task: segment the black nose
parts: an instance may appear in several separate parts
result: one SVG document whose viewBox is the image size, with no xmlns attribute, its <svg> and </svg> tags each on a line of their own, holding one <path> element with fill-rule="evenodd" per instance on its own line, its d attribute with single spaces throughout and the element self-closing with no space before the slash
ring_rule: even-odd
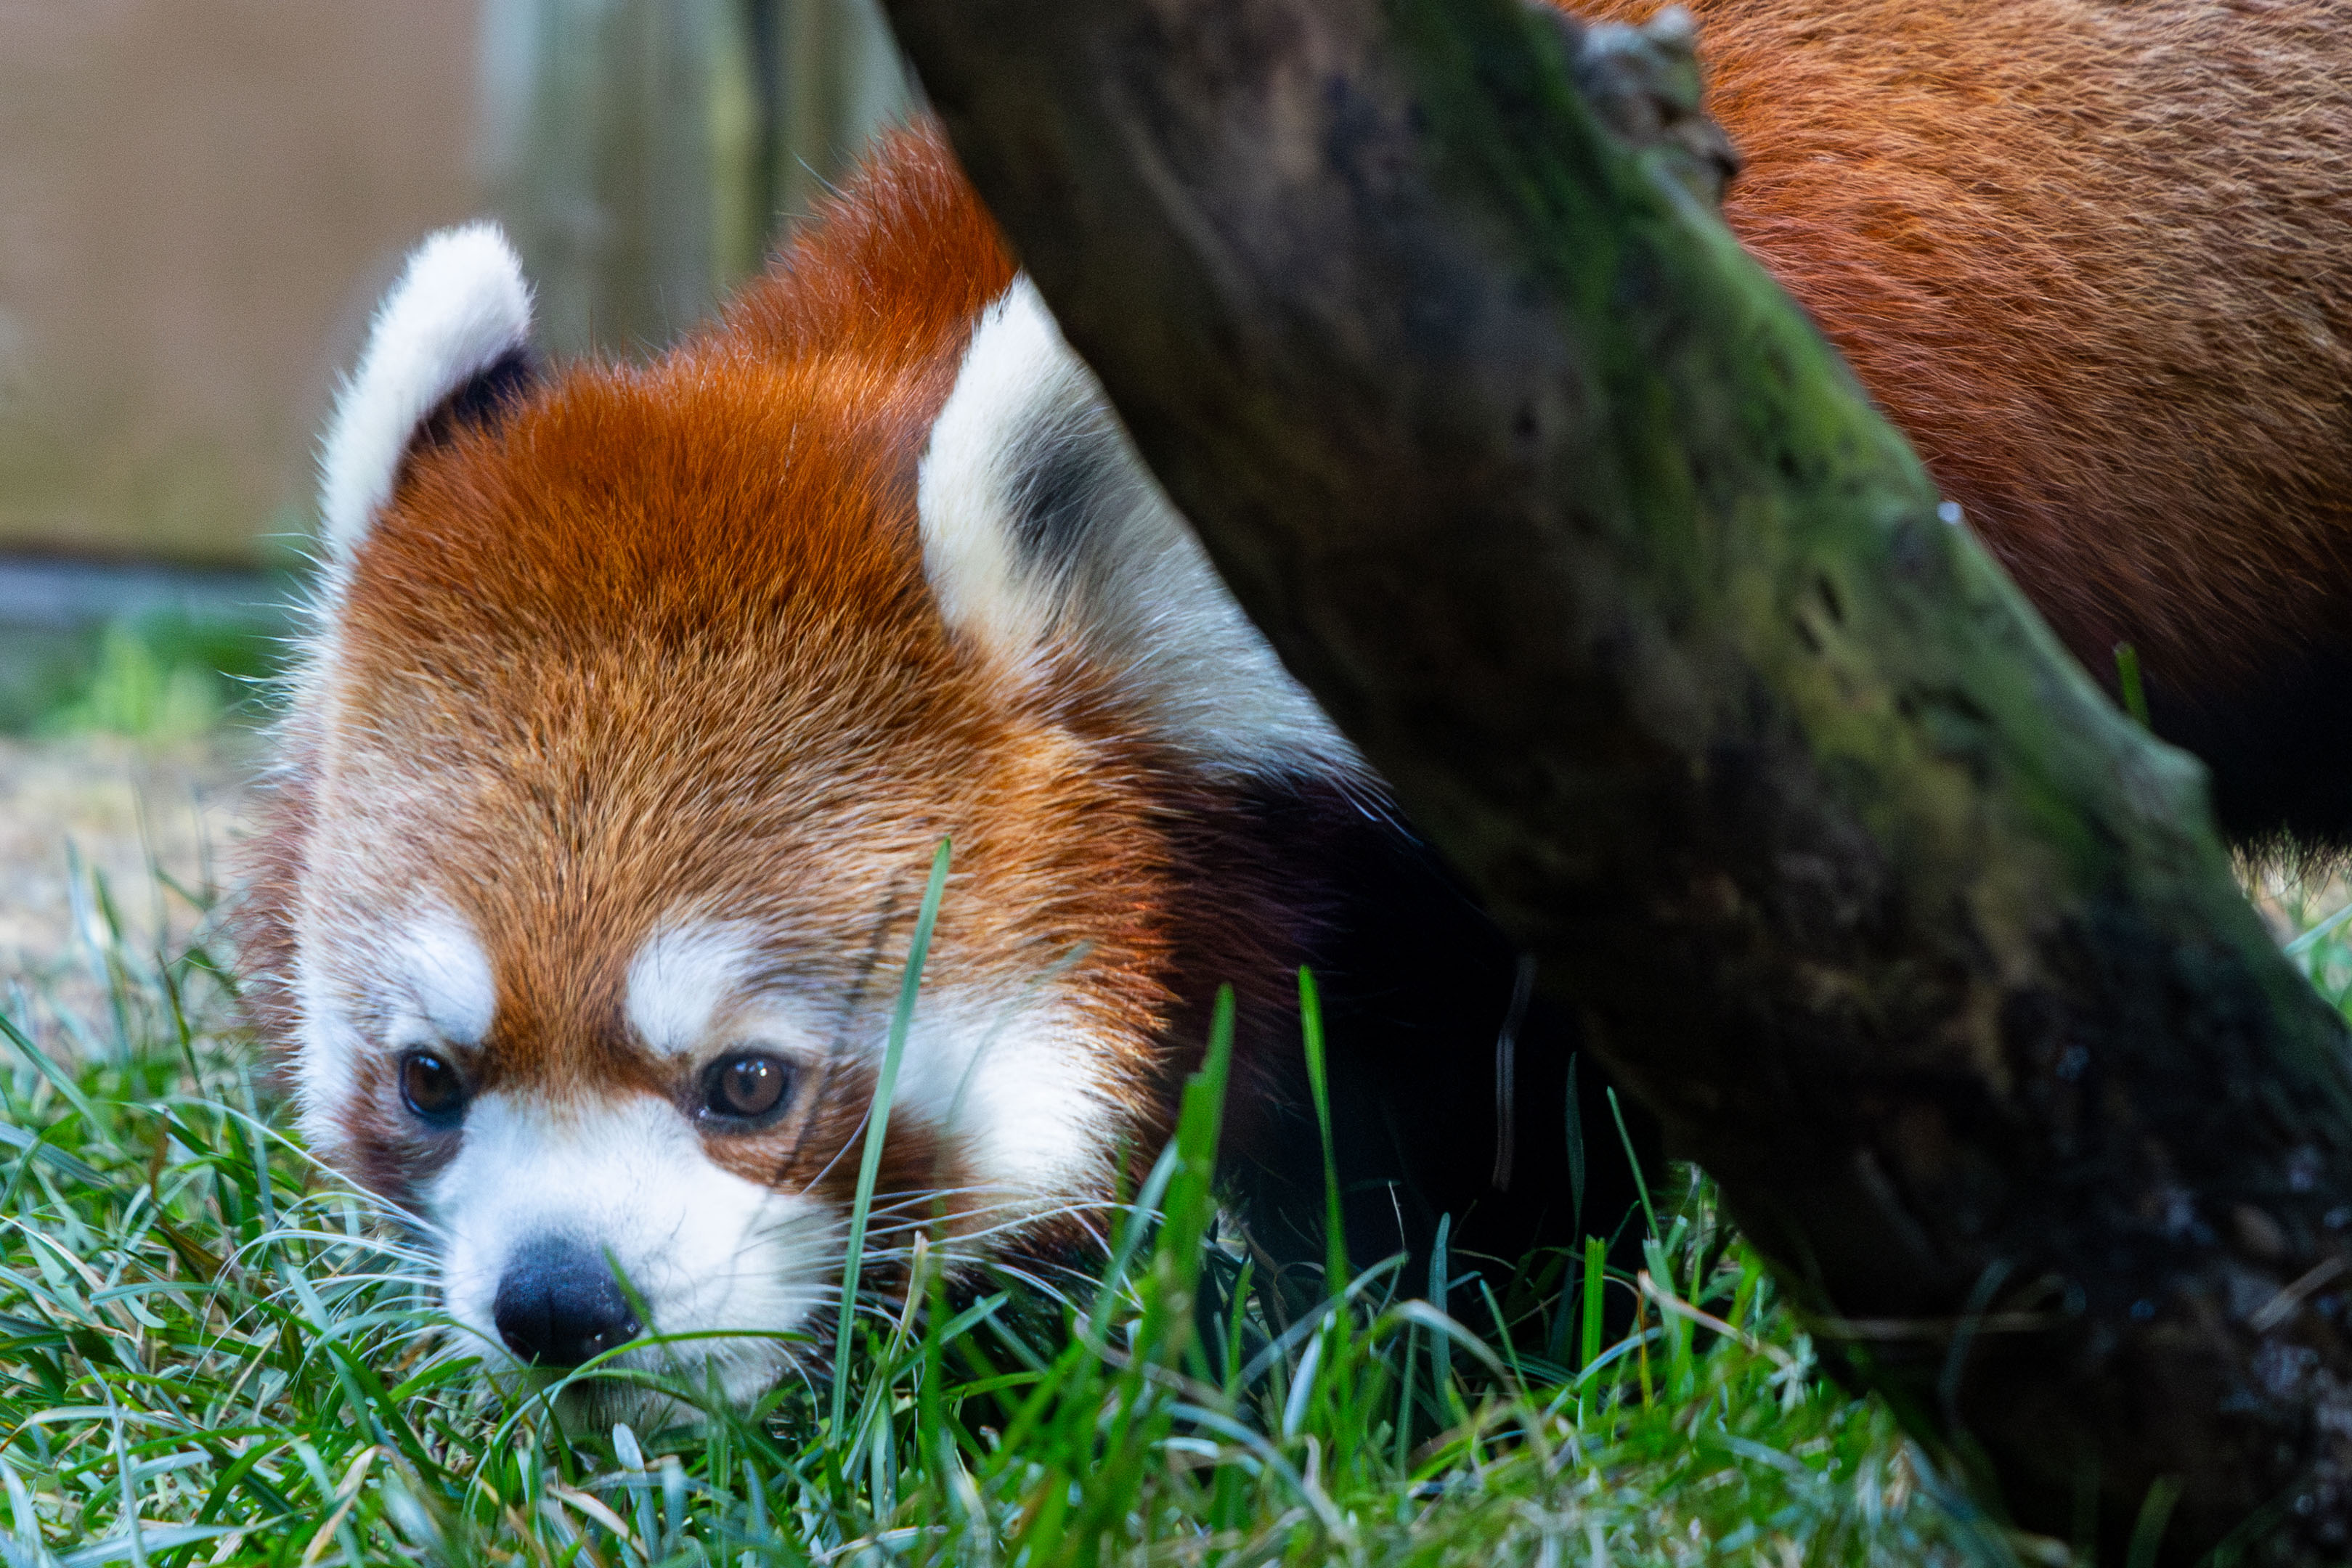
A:
<svg viewBox="0 0 2352 1568">
<path fill-rule="evenodd" d="M 521 1361 L 543 1367 L 572 1367 L 638 1335 L 642 1328 L 604 1257 L 572 1239 L 547 1239 L 526 1244 L 509 1260 L 493 1301 L 494 1322 L 505 1345 Z"/>
</svg>

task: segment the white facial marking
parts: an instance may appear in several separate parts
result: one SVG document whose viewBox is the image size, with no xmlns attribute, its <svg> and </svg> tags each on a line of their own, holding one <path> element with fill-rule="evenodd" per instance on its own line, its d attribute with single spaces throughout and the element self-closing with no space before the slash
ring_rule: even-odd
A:
<svg viewBox="0 0 2352 1568">
<path fill-rule="evenodd" d="M 1099 1078 L 1099 1051 L 1078 1019 L 1047 995 L 1015 993 L 1007 996 L 949 995 L 929 1019 L 919 1013 L 902 1077 L 900 1098 L 958 1140 L 971 1168 L 988 1184 L 1037 1197 L 1088 1191 L 1101 1176 L 1117 1118 Z"/>
<path fill-rule="evenodd" d="M 759 1396 L 791 1367 L 791 1354 L 769 1335 L 798 1329 L 838 1285 L 844 1218 L 827 1201 L 737 1177 L 709 1157 L 702 1130 L 668 1103 L 648 1096 L 580 1106 L 496 1092 L 469 1108 L 457 1156 L 420 1194 L 441 1244 L 446 1307 L 496 1366 L 513 1364 L 494 1322 L 499 1285 L 517 1255 L 536 1242 L 566 1239 L 594 1255 L 609 1255 L 652 1313 L 652 1333 L 723 1335 L 629 1355 L 630 1364 L 680 1371 L 740 1404 Z M 1049 981 L 1012 988 L 937 985 L 918 998 L 895 1100 L 953 1141 L 988 1221 L 1006 1225 L 1098 1190 L 1118 1117 L 1081 1015 Z M 681 1054 L 742 1037 L 789 1042 L 788 1054 L 814 1060 L 819 1039 L 793 998 L 744 988 L 758 976 L 758 948 L 742 928 L 712 923 L 670 928 L 646 942 L 628 971 L 627 1017 L 651 1048 Z M 463 992 L 446 981 L 469 947 L 446 920 L 413 925 L 402 951 L 433 953 L 445 997 Z M 861 1029 L 851 1049 L 879 1056 L 882 1038 Z"/>
<path fill-rule="evenodd" d="M 717 1014 L 752 977 L 760 952 L 741 929 L 724 924 L 702 924 L 664 929 L 648 938 L 631 962 L 626 977 L 625 1012 L 627 1021 L 652 1051 L 669 1056 L 688 1055 L 705 1042 Z"/>
<path fill-rule="evenodd" d="M 299 1126 L 313 1150 L 330 1151 L 341 1145 L 344 1135 L 337 1119 L 358 1092 L 356 1064 L 365 1042 L 352 1016 L 347 996 L 323 960 L 322 945 L 314 927 L 303 933 L 291 988 L 297 1015 L 296 1097 Z"/>
<path fill-rule="evenodd" d="M 983 989 L 933 983 L 919 995 L 893 1104 L 913 1111 L 952 1139 L 978 1180 L 1012 1195 L 1051 1195 L 1081 1187 L 1098 1172 L 1115 1115 L 1094 1069 L 1095 1051 L 1075 1013 L 1042 984 Z M 828 1032 L 806 998 L 753 988 L 762 969 L 761 947 L 749 929 L 730 922 L 693 922 L 668 925 L 649 937 L 632 960 L 626 977 L 625 1017 L 649 1050 L 672 1058 L 707 1054 L 737 1042 L 769 1046 L 806 1065 L 821 1060 Z M 885 1039 L 871 1029 L 854 1033 L 855 1048 L 878 1063 Z"/>
<path fill-rule="evenodd" d="M 446 1309 L 498 1364 L 512 1363 L 495 1325 L 494 1306 L 500 1280 L 512 1259 L 532 1242 L 563 1237 L 612 1260 L 652 1313 L 651 1333 L 772 1334 L 796 1329 L 838 1284 L 841 1217 L 818 1200 L 748 1182 L 710 1161 L 691 1124 L 668 1103 L 646 1096 L 596 1105 L 555 1107 L 536 1100 L 492 1092 L 468 1109 L 460 1152 L 425 1190 L 426 1212 L 441 1236 Z M 631 1353 L 629 1364 L 713 1373 L 729 1399 L 748 1401 L 772 1385 L 789 1364 L 788 1350 L 773 1338 L 691 1340 L 661 1353 Z"/>
<path fill-rule="evenodd" d="M 410 1012 L 429 1034 L 430 1041 L 466 1046 L 478 1044 L 488 1033 L 496 1008 L 495 982 L 488 958 L 469 922 L 443 907 L 425 914 L 409 925 L 396 949 L 389 980 L 403 992 L 403 1013 Z"/>
<path fill-rule="evenodd" d="M 920 467 L 918 503 L 926 571 L 945 620 L 988 652 L 1014 679 L 1033 679 L 1055 639 L 1074 639 L 1087 656 L 1108 667 L 1153 719 L 1160 736 L 1215 769 L 1252 775 L 1325 775 L 1368 782 L 1366 764 L 1286 670 L 1231 597 L 1192 531 L 1137 455 L 1092 374 L 1070 349 L 1025 276 L 982 315 Z"/>
<path fill-rule="evenodd" d="M 429 1044 L 476 1045 L 487 1035 L 496 1010 L 496 988 L 488 958 L 471 924 L 446 905 L 430 904 L 390 929 L 314 909 L 302 910 L 292 991 L 298 1016 L 297 1097 L 299 1125 L 312 1147 L 325 1153 L 341 1145 L 344 1134 L 338 1120 L 359 1092 L 358 1061 L 373 1046 L 394 1050 Z"/>
</svg>

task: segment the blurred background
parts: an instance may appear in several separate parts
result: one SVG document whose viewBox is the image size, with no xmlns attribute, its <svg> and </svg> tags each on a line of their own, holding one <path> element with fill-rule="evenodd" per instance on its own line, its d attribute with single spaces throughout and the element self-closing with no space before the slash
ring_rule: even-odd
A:
<svg viewBox="0 0 2352 1568">
<path fill-rule="evenodd" d="M 505 223 L 537 287 L 541 345 L 555 354 L 650 355 L 712 308 L 883 126 L 907 114 L 913 89 L 870 0 L 0 0 L 0 975 L 68 925 L 67 840 L 95 862 L 184 857 L 220 831 L 251 758 L 252 683 L 277 661 L 313 517 L 314 445 L 341 373 L 356 358 L 373 302 L 425 232 L 482 214 Z"/>
<path fill-rule="evenodd" d="M 505 221 L 537 286 L 542 345 L 559 354 L 654 352 L 721 298 L 877 127 L 907 111 L 908 82 L 868 0 L 0 0 L 0 727 L 21 728 L 104 653 L 102 627 L 131 611 L 173 611 L 216 629 L 234 622 L 264 573 L 298 561 L 311 523 L 312 448 L 341 370 L 355 358 L 373 302 L 425 232 L 479 214 Z M 156 651 L 220 658 L 218 646 Z"/>
</svg>

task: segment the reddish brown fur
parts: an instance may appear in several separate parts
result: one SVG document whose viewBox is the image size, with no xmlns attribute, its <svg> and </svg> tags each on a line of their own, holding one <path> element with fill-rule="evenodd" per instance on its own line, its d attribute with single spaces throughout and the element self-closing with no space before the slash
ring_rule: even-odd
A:
<svg viewBox="0 0 2352 1568">
<path fill-rule="evenodd" d="M 1693 0 L 1711 106 L 1747 159 L 1725 205 L 1728 224 L 1815 317 L 2060 632 L 2095 671 L 2106 672 L 2114 642 L 2134 641 L 2151 671 L 2181 685 L 2237 676 L 2342 623 L 2352 567 L 2352 47 L 2345 8 L 2328 0 Z M 1623 17 L 1650 14 L 1650 0 L 1579 1 L 1570 10 Z"/>
<path fill-rule="evenodd" d="M 1269 991 L 1297 955 L 1262 944 L 1285 927 L 1263 871 L 1297 858 L 1223 823 L 1231 800 L 1182 776 L 1081 666 L 1043 695 L 1013 691 L 944 627 L 923 577 L 914 508 L 914 468 L 977 312 L 1013 276 L 997 235 L 936 140 L 907 135 L 709 331 L 647 369 L 582 364 L 539 388 L 499 423 L 418 451 L 353 566 L 332 676 L 333 718 L 299 715 L 276 818 L 259 848 L 248 940 L 265 977 L 289 971 L 296 882 L 364 904 L 439 885 L 489 946 L 499 1000 L 490 1037 L 459 1057 L 478 1092 L 523 1085 L 551 1098 L 645 1092 L 685 1101 L 692 1088 L 629 1040 L 622 1017 L 624 969 L 666 915 L 705 911 L 794 936 L 775 965 L 799 989 L 842 998 L 842 1030 L 878 1040 L 936 840 L 953 836 L 954 865 L 929 977 L 1020 984 L 1085 946 L 1078 973 L 1100 1037 L 1132 1050 L 1117 1080 L 1145 1160 L 1162 1124 L 1169 1079 L 1198 1045 L 1196 990 L 1230 979 Z M 871 1071 L 841 1061 L 785 1121 L 756 1136 L 711 1138 L 712 1158 L 748 1178 L 847 1198 Z M 436 1165 L 441 1140 L 400 1132 L 395 1087 L 381 1068 L 342 1121 L 370 1185 L 404 1193 Z M 956 1186 L 958 1175 L 919 1122 L 894 1122 L 889 1181 Z M 287 1039 L 285 998 L 262 988 L 265 1027 Z M 480 867 L 452 888 L 439 873 Z"/>
</svg>

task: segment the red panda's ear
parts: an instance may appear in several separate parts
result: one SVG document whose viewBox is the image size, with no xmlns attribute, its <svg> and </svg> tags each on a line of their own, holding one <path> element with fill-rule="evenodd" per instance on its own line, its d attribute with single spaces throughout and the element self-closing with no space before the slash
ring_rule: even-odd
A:
<svg viewBox="0 0 2352 1568">
<path fill-rule="evenodd" d="M 478 223 L 434 234 L 412 254 L 401 277 L 379 305 L 360 365 L 339 396 L 321 455 L 321 515 L 330 593 L 334 591 L 394 488 L 412 449 L 448 438 L 459 426 L 489 422 L 527 387 L 532 376 L 529 350 L 531 300 L 518 258 L 496 225 Z"/>
<path fill-rule="evenodd" d="M 1051 681 L 1057 660 L 1081 657 L 1113 676 L 1158 739 L 1214 772 L 1368 779 L 1364 762 L 1291 676 L 1230 596 L 1193 535 L 1139 459 L 1090 371 L 1066 345 L 1034 287 L 1023 277 L 982 315 L 921 464 L 918 495 L 926 574 L 949 625 L 1016 681 Z"/>
</svg>

